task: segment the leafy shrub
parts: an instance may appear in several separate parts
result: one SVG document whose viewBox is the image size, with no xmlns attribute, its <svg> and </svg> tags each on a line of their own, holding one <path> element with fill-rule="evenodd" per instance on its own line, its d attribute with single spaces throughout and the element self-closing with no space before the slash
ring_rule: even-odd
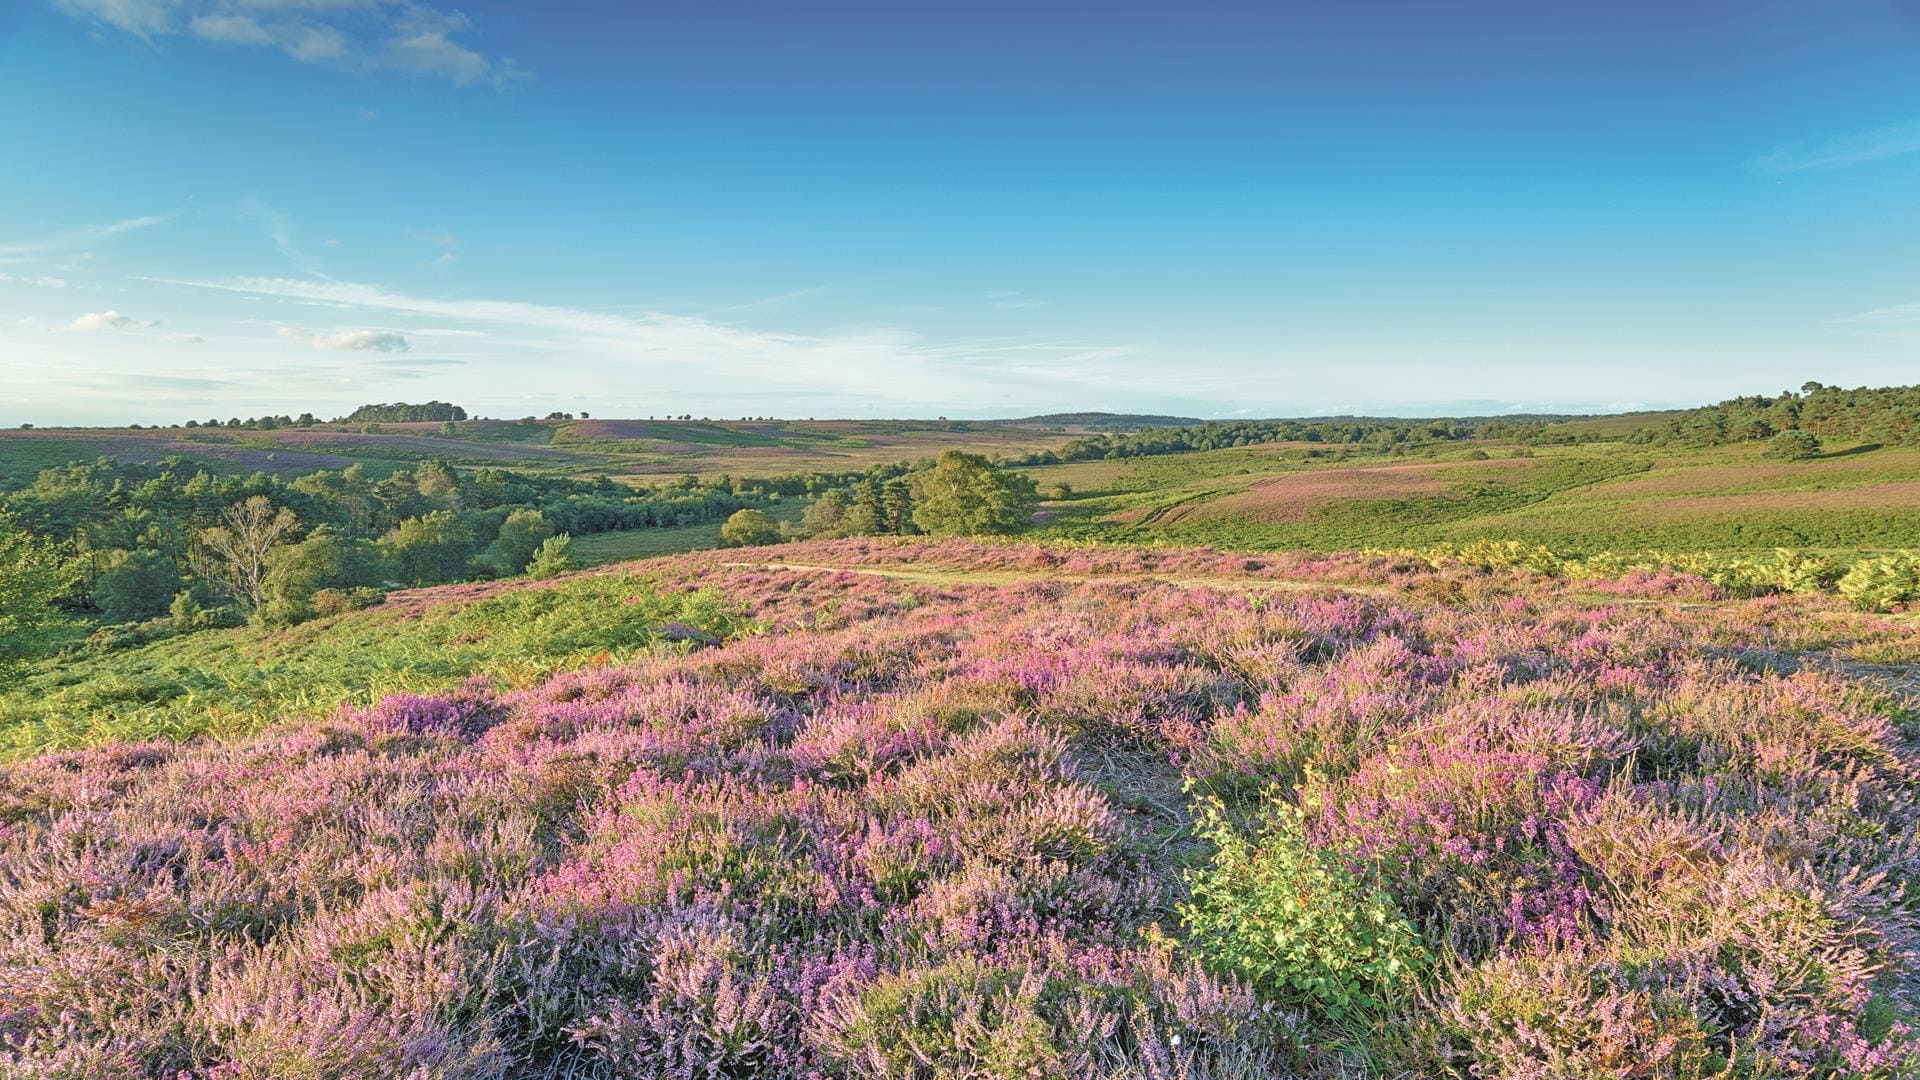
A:
<svg viewBox="0 0 1920 1080">
<path fill-rule="evenodd" d="M 322 617 L 334 616 L 376 605 L 383 601 L 385 595 L 380 590 L 368 587 L 348 589 L 325 588 L 315 592 L 309 602 L 315 614 Z"/>
<path fill-rule="evenodd" d="M 1309 1007 L 1335 1020 L 1356 1019 L 1390 1005 L 1430 962 L 1417 932 L 1388 895 L 1357 877 L 1335 853 L 1313 848 L 1306 839 L 1300 811 L 1276 799 L 1262 830 L 1252 842 L 1230 823 L 1218 800 L 1202 801 L 1196 831 L 1216 848 L 1211 864 L 1190 876 L 1191 898 L 1180 909 L 1195 949 L 1217 968 L 1239 975 L 1276 1000 Z"/>
<path fill-rule="evenodd" d="M 526 566 L 525 573 L 527 577 L 537 580 L 552 578 L 571 571 L 573 567 L 569 555 L 571 537 L 567 534 L 559 534 L 546 539 Z"/>
</svg>

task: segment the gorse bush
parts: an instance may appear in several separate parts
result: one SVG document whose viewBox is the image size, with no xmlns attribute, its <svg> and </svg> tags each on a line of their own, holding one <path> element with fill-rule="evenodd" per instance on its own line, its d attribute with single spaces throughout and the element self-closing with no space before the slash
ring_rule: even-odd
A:
<svg viewBox="0 0 1920 1080">
<path fill-rule="evenodd" d="M 1388 894 L 1357 876 L 1335 853 L 1314 847 L 1306 838 L 1299 810 L 1276 798 L 1252 840 L 1233 827 L 1218 800 L 1202 800 L 1195 831 L 1216 849 L 1209 864 L 1189 877 L 1191 897 L 1179 910 L 1197 951 L 1218 968 L 1242 977 L 1276 1000 L 1304 1006 L 1336 1021 L 1355 1019 L 1380 1010 L 1399 999 L 1431 960 L 1415 930 Z"/>
</svg>

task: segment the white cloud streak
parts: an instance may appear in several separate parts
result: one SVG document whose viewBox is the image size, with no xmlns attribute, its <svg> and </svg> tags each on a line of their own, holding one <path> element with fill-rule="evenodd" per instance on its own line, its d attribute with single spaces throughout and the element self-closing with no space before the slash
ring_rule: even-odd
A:
<svg viewBox="0 0 1920 1080">
<path fill-rule="evenodd" d="M 257 277 L 214 281 L 162 279 L 165 283 L 284 301 L 454 324 L 472 334 L 477 326 L 532 332 L 513 344 L 481 340 L 466 350 L 467 357 L 490 355 L 503 362 L 520 363 L 540 354 L 568 356 L 569 362 L 601 365 L 599 379 L 630 377 L 649 385 L 711 388 L 718 380 L 770 395 L 823 394 L 914 404 L 979 401 L 984 392 L 1036 386 L 1096 387 L 1106 391 L 1130 385 L 1161 394 L 1183 385 L 1185 380 L 1153 367 L 1123 370 L 1134 354 L 1130 347 L 1054 341 L 935 343 L 909 330 L 879 326 L 814 335 L 761 329 L 660 312 L 621 314 L 513 300 L 447 299 L 409 295 L 372 284 Z"/>
<path fill-rule="evenodd" d="M 278 331 L 280 337 L 305 343 L 316 349 L 331 351 L 358 351 L 407 352 L 409 347 L 408 339 L 399 332 L 367 329 L 343 331 L 329 334 L 312 334 L 285 327 Z"/>
<path fill-rule="evenodd" d="M 83 314 L 68 324 L 61 328 L 73 332 L 91 332 L 137 328 L 153 328 L 159 325 L 158 321 L 139 320 L 114 310 L 109 310 L 102 312 Z"/>
<path fill-rule="evenodd" d="M 0 272 L 0 284 L 14 284 L 27 285 L 41 288 L 60 289 L 67 287 L 68 283 L 65 279 L 57 277 L 44 275 L 17 275 Z"/>
<path fill-rule="evenodd" d="M 309 274 L 321 278 L 328 278 L 318 259 L 299 247 L 294 240 L 292 221 L 283 214 L 255 197 L 249 197 L 240 207 L 241 215 L 259 224 L 273 244 L 277 252 Z"/>
<path fill-rule="evenodd" d="M 66 254 L 85 249 L 101 242 L 129 233 L 167 223 L 178 217 L 177 213 L 129 218 L 107 224 L 83 226 L 35 241 L 22 243 L 0 244 L 0 261 L 18 261 L 35 257 Z"/>
<path fill-rule="evenodd" d="M 1920 324 L 1920 302 L 1912 302 L 1865 311 L 1836 321 L 1842 324 L 1872 327 L 1902 327 Z"/>
<path fill-rule="evenodd" d="M 413 0 L 53 0 L 56 7 L 70 15 L 124 32 L 152 45 L 179 36 L 226 48 L 272 48 L 297 61 L 357 72 L 391 71 L 440 78 L 459 86 L 483 85 L 502 88 L 529 77 L 512 60 L 491 56 L 459 40 L 472 30 L 471 20 L 457 12 L 438 10 Z"/>
<path fill-rule="evenodd" d="M 1844 168 L 1900 156 L 1920 151 L 1920 117 L 1906 122 L 1861 132 L 1820 135 L 1785 143 L 1748 164 L 1761 173 L 1776 174 Z"/>
</svg>

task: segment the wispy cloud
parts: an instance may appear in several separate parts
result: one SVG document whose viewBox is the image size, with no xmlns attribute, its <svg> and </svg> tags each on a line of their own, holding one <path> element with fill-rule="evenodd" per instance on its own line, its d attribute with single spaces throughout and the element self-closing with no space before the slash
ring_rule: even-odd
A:
<svg viewBox="0 0 1920 1080">
<path fill-rule="evenodd" d="M 1136 359 L 1131 347 L 1068 341 L 935 342 L 907 329 L 867 326 L 814 335 L 771 330 L 659 312 L 617 313 L 514 300 L 450 299 L 412 295 L 367 283 L 255 277 L 213 281 L 168 279 L 166 283 L 298 303 L 448 323 L 471 334 L 476 326 L 520 330 L 525 341 L 487 341 L 473 357 L 490 356 L 506 361 L 533 351 L 602 366 L 608 379 L 626 373 L 655 386 L 710 387 L 718 378 L 780 394 L 816 391 L 916 404 L 978 400 L 983 392 L 1026 386 L 1140 387 L 1157 393 L 1178 387 L 1180 379 L 1153 366 L 1119 363 Z"/>
<path fill-rule="evenodd" d="M 1785 143 L 1750 162 L 1749 166 L 1763 173 L 1780 174 L 1812 170 L 1835 169 L 1864 164 L 1920 151 L 1920 117 L 1906 122 L 1864 131 L 1840 134 L 1822 134 Z"/>
<path fill-rule="evenodd" d="M 83 250 L 124 234 L 168 223 L 178 217 L 177 213 L 135 217 L 105 224 L 81 226 L 34 241 L 0 244 L 0 261 L 16 262 L 35 257 L 69 254 Z"/>
<path fill-rule="evenodd" d="M 307 273 L 320 278 L 328 278 L 319 260 L 298 246 L 295 241 L 293 224 L 287 216 L 255 197 L 249 197 L 240 206 L 241 216 L 258 224 L 272 242 L 276 251 Z"/>
<path fill-rule="evenodd" d="M 138 328 L 149 329 L 159 326 L 158 321 L 137 319 L 114 310 L 108 310 L 103 312 L 83 314 L 59 329 L 75 332 L 91 332 Z"/>
<path fill-rule="evenodd" d="M 987 305 L 995 309 L 1008 310 L 1035 309 L 1048 307 L 1047 301 L 1027 295 L 1015 290 L 993 290 L 986 294 Z"/>
<path fill-rule="evenodd" d="M 1902 329 L 1920 326 L 1920 301 L 1869 310 L 1835 320 L 1836 323 L 1868 329 Z"/>
<path fill-rule="evenodd" d="M 393 71 L 442 78 L 460 86 L 481 85 L 504 87 L 529 77 L 513 60 L 489 55 L 460 40 L 472 30 L 471 20 L 457 12 L 439 10 L 413 0 L 53 0 L 56 7 L 73 16 L 129 34 L 151 45 L 180 36 L 224 47 L 275 49 L 298 61 L 358 72 Z"/>
<path fill-rule="evenodd" d="M 280 337 L 305 343 L 316 349 L 332 351 L 359 351 L 406 352 L 409 348 L 408 339 L 400 332 L 366 329 L 345 331 L 328 334 L 313 334 L 282 326 L 278 332 Z"/>
<path fill-rule="evenodd" d="M 15 284 L 28 285 L 43 288 L 61 289 L 67 287 L 68 283 L 66 279 L 45 275 L 17 275 L 0 272 L 0 284 Z"/>
</svg>

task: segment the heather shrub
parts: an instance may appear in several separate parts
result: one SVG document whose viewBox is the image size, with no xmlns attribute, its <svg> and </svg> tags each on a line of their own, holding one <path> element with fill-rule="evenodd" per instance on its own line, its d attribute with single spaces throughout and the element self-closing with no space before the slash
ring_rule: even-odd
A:
<svg viewBox="0 0 1920 1080">
<path fill-rule="evenodd" d="M 876 1080 L 947 1077 L 1014 1078 L 1049 1076 L 1152 1080 L 1202 1076 L 1231 1080 L 1304 1074 L 1313 1065 L 1292 1019 L 1265 1008 L 1243 989 L 1171 961 L 1158 950 L 1113 954 L 1099 969 L 1076 971 L 1054 963 L 992 963 L 969 957 L 878 977 L 857 990 L 826 1001 L 810 1025 L 808 1035 L 837 1073 Z"/>
<path fill-rule="evenodd" d="M 1707 1030 L 1684 991 L 1618 963 L 1594 962 L 1574 952 L 1504 953 L 1464 972 L 1447 986 L 1436 1018 L 1422 1024 L 1444 1032 L 1426 1046 L 1411 1038 L 1393 1049 L 1415 1059 L 1394 1063 L 1413 1071 L 1534 1080 L 1598 1077 L 1692 1080 L 1727 1074 L 1727 1059 L 1710 1048 Z"/>
<path fill-rule="evenodd" d="M 634 1000 L 616 996 L 570 1031 L 619 1076 L 749 1076 L 778 1074 L 796 1058 L 797 1012 L 777 987 L 779 975 L 765 959 L 755 960 L 736 930 L 694 923 L 660 935 L 648 959 L 648 992 Z"/>
<path fill-rule="evenodd" d="M 1891 1077 L 1915 1075 L 1911 980 L 1920 838 L 1911 710 L 1814 651 L 1905 647 L 1904 621 L 1859 615 L 1822 596 L 1703 603 L 1701 573 L 1622 567 L 1621 601 L 1582 568 L 1431 568 L 1419 561 L 888 540 L 812 544 L 794 559 L 884 574 L 738 568 L 717 552 L 655 563 L 646 575 L 459 586 L 280 632 L 235 631 L 231 658 L 181 637 L 109 655 L 206 667 L 191 697 L 130 727 L 124 701 L 157 699 L 184 676 L 138 665 L 58 690 L 61 718 L 7 745 L 97 741 L 110 729 L 152 737 L 0 763 L 0 1076 L 847 1077 L 851 1076 L 1274 1077 Z M 1094 580 L 999 583 L 1038 563 Z M 1140 574 L 1220 575 L 1232 589 L 1147 580 Z M 1294 588 L 1295 582 L 1354 581 L 1382 596 Z M 161 739 L 219 726 L 222 739 Z"/>
<path fill-rule="evenodd" d="M 1311 783 L 1304 796 L 1312 810 L 1306 820 L 1310 835 L 1378 878 L 1430 940 L 1471 956 L 1517 941 L 1564 940 L 1576 934 L 1593 898 L 1582 865 L 1566 841 L 1560 820 L 1594 794 L 1591 783 L 1547 769 L 1541 757 L 1479 747 L 1414 750 L 1402 758 L 1377 760 L 1343 782 Z"/>
<path fill-rule="evenodd" d="M 1389 895 L 1348 868 L 1339 855 L 1310 845 L 1298 811 L 1278 802 L 1251 840 L 1229 822 L 1219 802 L 1204 802 L 1195 829 L 1215 848 L 1210 863 L 1189 877 L 1190 899 L 1179 908 L 1195 949 L 1217 969 L 1234 973 L 1276 1000 L 1306 1007 L 1336 1021 L 1356 1020 L 1400 1001 L 1431 959 L 1419 936 Z"/>
<path fill-rule="evenodd" d="M 211 981 L 194 1017 L 231 1074 L 239 1077 L 340 1076 L 419 1072 L 431 1075 L 505 1076 L 511 1059 L 495 1029 L 501 1007 L 492 980 L 498 964 L 498 897 L 469 886 L 423 882 L 373 893 L 361 904 L 320 915 L 264 945 L 241 946 Z"/>
</svg>

